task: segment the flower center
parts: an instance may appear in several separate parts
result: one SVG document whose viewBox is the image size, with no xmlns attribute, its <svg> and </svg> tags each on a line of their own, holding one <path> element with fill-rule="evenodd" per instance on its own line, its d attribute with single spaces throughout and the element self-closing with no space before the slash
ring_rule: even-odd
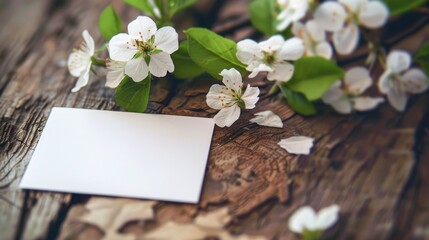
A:
<svg viewBox="0 0 429 240">
<path fill-rule="evenodd" d="M 268 64 L 269 65 L 270 65 L 274 64 L 276 60 L 274 54 L 266 52 L 262 52 L 264 53 L 264 62 Z"/>
<path fill-rule="evenodd" d="M 151 54 L 155 49 L 151 41 L 145 42 L 140 40 L 136 40 L 137 47 L 140 52 L 145 56 L 147 56 Z"/>
</svg>

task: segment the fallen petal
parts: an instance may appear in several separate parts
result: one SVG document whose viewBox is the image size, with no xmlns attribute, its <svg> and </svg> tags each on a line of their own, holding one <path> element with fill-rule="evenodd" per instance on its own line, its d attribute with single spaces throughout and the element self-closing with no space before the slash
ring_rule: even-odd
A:
<svg viewBox="0 0 429 240">
<path fill-rule="evenodd" d="M 259 124 L 258 125 L 270 127 L 282 128 L 283 127 L 283 123 L 280 117 L 272 112 L 272 111 L 267 111 L 260 112 L 255 114 L 256 117 L 252 118 L 250 121 L 250 122 L 255 123 Z"/>
<path fill-rule="evenodd" d="M 305 136 L 294 136 L 286 139 L 282 139 L 278 144 L 279 146 L 283 148 L 288 152 L 292 154 L 298 154 L 309 155 L 310 153 L 310 149 L 312 148 L 314 140 L 313 138 Z"/>
</svg>

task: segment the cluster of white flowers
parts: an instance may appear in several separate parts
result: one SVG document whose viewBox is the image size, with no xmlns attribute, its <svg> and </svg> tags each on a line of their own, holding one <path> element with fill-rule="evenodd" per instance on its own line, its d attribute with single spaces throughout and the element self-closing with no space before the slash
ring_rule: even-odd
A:
<svg viewBox="0 0 429 240">
<path fill-rule="evenodd" d="M 230 126 L 240 117 L 241 108 L 248 109 L 253 109 L 256 103 L 259 99 L 259 88 L 248 85 L 243 94 L 243 86 L 241 74 L 235 69 L 233 68 L 228 70 L 224 70 L 219 74 L 223 76 L 223 81 L 224 85 L 214 84 L 210 89 L 207 95 L 207 99 L 206 101 L 208 106 L 214 109 L 220 110 L 214 118 L 215 123 L 220 127 Z"/>
<path fill-rule="evenodd" d="M 128 25 L 128 34 L 121 33 L 112 37 L 108 45 L 110 58 L 115 61 L 126 62 L 124 70 L 126 75 L 130 76 L 134 81 L 138 82 L 143 80 L 150 74 L 159 77 L 165 76 L 169 72 L 174 72 L 174 66 L 170 54 L 178 50 L 178 35 L 174 28 L 168 26 L 157 29 L 155 22 L 148 17 L 144 16 L 140 16 Z"/>
<path fill-rule="evenodd" d="M 307 0 L 276 0 L 280 11 L 277 17 L 277 30 L 282 31 L 292 24 L 291 30 L 295 37 L 301 38 L 305 49 L 304 56 L 318 56 L 330 59 L 333 54 L 332 48 L 327 40 L 326 33 L 332 33 L 332 42 L 338 54 L 345 55 L 352 53 L 356 48 L 359 42 L 361 32 L 361 28 L 376 29 L 385 25 L 388 17 L 389 11 L 385 4 L 377 0 L 348 0 L 326 1 L 317 6 L 313 14 L 313 18 L 303 23 L 299 21 L 306 17 L 311 1 Z M 389 103 L 398 111 L 403 111 L 406 106 L 408 95 L 422 93 L 428 89 L 429 82 L 424 72 L 419 69 L 411 68 L 411 56 L 404 51 L 394 50 L 388 55 L 385 71 L 378 81 L 378 87 L 380 92 L 387 95 Z M 330 105 L 338 112 L 344 114 L 350 113 L 354 110 L 361 111 L 372 110 L 385 100 L 380 97 L 359 96 L 374 83 L 367 70 L 360 67 L 350 69 L 347 73 L 344 80 L 337 80 L 325 94 L 322 99 L 325 103 Z"/>
<path fill-rule="evenodd" d="M 279 82 L 288 82 L 294 74 L 294 62 L 304 56 L 318 56 L 328 59 L 333 58 L 333 49 L 328 41 L 330 35 L 337 54 L 349 54 L 356 49 L 362 28 L 374 29 L 383 26 L 387 21 L 388 9 L 382 2 L 375 0 L 340 0 L 323 2 L 314 10 L 313 19 L 308 19 L 307 13 L 313 0 L 277 0 L 277 6 L 280 11 L 276 17 L 278 31 L 283 31 L 289 27 L 294 37 L 285 40 L 282 35 L 275 35 L 259 43 L 247 38 L 237 43 L 237 59 L 246 65 L 246 70 L 250 72 L 248 78 L 252 78 L 265 71 L 267 80 Z M 100 65 L 108 68 L 106 87 L 116 88 L 127 75 L 137 83 L 151 76 L 163 77 L 169 72 L 173 72 L 175 68 L 170 54 L 178 50 L 178 35 L 175 29 L 171 27 L 158 28 L 153 20 L 145 16 L 140 16 L 128 24 L 128 33 L 121 33 L 112 37 L 108 43 L 109 59 L 105 61 L 97 58 L 94 41 L 86 29 L 82 34 L 84 42 L 69 55 L 68 66 L 71 75 L 78 78 L 73 92 L 78 91 L 88 83 L 93 65 Z M 378 81 L 379 91 L 387 96 L 389 102 L 397 111 L 403 111 L 406 106 L 408 95 L 424 92 L 429 88 L 428 78 L 420 69 L 411 68 L 411 57 L 407 52 L 395 50 L 387 56 L 385 71 Z M 230 126 L 239 118 L 241 109 L 253 109 L 258 100 L 259 88 L 248 85 L 244 89 L 241 74 L 235 69 L 224 69 L 222 73 L 224 86 L 216 84 L 211 87 L 207 95 L 207 105 L 220 111 L 214 118 L 215 123 L 221 127 Z M 367 111 L 375 108 L 385 100 L 381 97 L 360 96 L 374 83 L 368 70 L 362 67 L 355 67 L 348 70 L 343 80 L 338 79 L 322 97 L 323 102 L 331 106 L 339 113 L 348 114 L 354 111 Z M 284 126 L 280 118 L 269 110 L 258 114 L 250 121 L 265 126 L 280 127 Z M 153 9 L 153 15 L 159 19 L 161 13 L 153 0 L 149 2 Z M 299 22 L 306 18 L 306 22 Z"/>
<path fill-rule="evenodd" d="M 116 88 L 126 75 L 132 78 L 135 82 L 139 82 L 147 78 L 149 74 L 158 77 L 163 77 L 169 72 L 174 72 L 174 65 L 170 55 L 174 52 L 178 50 L 178 35 L 174 28 L 170 27 L 164 27 L 157 29 L 155 22 L 147 16 L 140 16 L 128 24 L 128 34 L 122 33 L 113 36 L 108 45 L 110 59 L 105 64 L 108 69 L 106 87 Z M 68 67 L 71 75 L 79 78 L 75 86 L 72 91 L 75 92 L 87 84 L 91 68 L 93 61 L 97 61 L 94 55 L 95 51 L 94 40 L 85 29 L 83 33 L 84 43 L 76 50 L 71 54 L 68 60 Z"/>
<path fill-rule="evenodd" d="M 371 29 L 375 29 L 383 26 L 386 22 L 388 15 L 388 9 L 384 4 L 376 0 L 338 0 L 338 2 L 332 1 L 328 1 L 323 3 L 315 10 L 314 17 L 321 27 L 327 31 L 333 32 L 333 41 L 336 51 L 340 54 L 349 54 L 355 50 L 359 41 L 360 31 L 359 26 L 365 27 Z"/>
<path fill-rule="evenodd" d="M 261 72 L 267 72 L 267 79 L 271 81 L 288 82 L 291 78 L 294 71 L 294 65 L 289 61 L 294 61 L 302 57 L 304 52 L 303 40 L 296 38 L 292 38 L 285 41 L 283 37 L 279 35 L 275 35 L 264 41 L 258 43 L 250 39 L 243 40 L 237 43 L 237 58 L 247 65 L 246 70 L 250 72 L 249 78 L 253 78 Z M 224 70 L 221 74 L 224 78 L 223 82 L 226 86 L 221 86 L 216 84 L 211 87 L 207 96 L 207 104 L 212 108 L 221 110 L 214 118 L 216 124 L 221 127 L 230 126 L 237 120 L 240 114 L 240 108 L 250 109 L 255 107 L 255 103 L 258 101 L 259 89 L 256 87 L 247 87 L 245 92 L 242 95 L 242 79 L 240 73 L 234 69 Z M 274 118 L 271 116 L 267 124 L 268 113 L 264 113 L 252 122 L 278 127 L 280 124 L 277 117 L 275 123 L 271 122 Z"/>
<path fill-rule="evenodd" d="M 391 52 L 387 57 L 387 62 L 385 71 L 380 78 L 378 83 L 378 87 L 381 93 L 386 94 L 389 102 L 397 111 L 404 111 L 407 103 L 408 94 L 417 94 L 426 91 L 429 87 L 429 80 L 422 70 L 415 68 L 410 69 L 411 63 L 411 58 L 410 54 L 404 51 L 397 50 Z"/>
<path fill-rule="evenodd" d="M 292 27 L 292 33 L 297 37 L 302 39 L 304 44 L 305 50 L 305 56 L 319 56 L 328 59 L 332 58 L 332 47 L 326 39 L 326 34 L 318 23 L 314 20 L 309 20 L 304 24 L 300 22 L 295 22 Z"/>
<path fill-rule="evenodd" d="M 344 114 L 348 114 L 352 112 L 352 110 L 365 111 L 372 110 L 385 100 L 381 97 L 375 97 L 359 96 L 369 88 L 372 84 L 372 79 L 369 74 L 368 70 L 362 67 L 354 67 L 346 72 L 344 80 L 335 82 L 325 94 L 322 98 L 322 101 L 330 105 L 338 112 Z"/>
<path fill-rule="evenodd" d="M 332 54 L 332 50 L 325 37 L 325 31 L 332 32 L 332 40 L 336 51 L 340 54 L 350 54 L 355 50 L 359 41 L 360 31 L 359 27 L 374 29 L 381 27 L 386 23 L 388 15 L 388 9 L 384 4 L 376 0 L 349 0 L 327 1 L 319 5 L 314 12 L 314 19 L 308 20 L 305 24 L 297 22 L 305 17 L 309 8 L 309 0 L 277 0 L 277 4 L 280 8 L 280 12 L 277 17 L 278 22 L 277 30 L 282 31 L 286 29 L 289 25 L 293 23 L 292 32 L 294 35 L 304 40 L 306 50 L 305 52 L 307 56 L 321 56 L 326 58 L 330 58 Z"/>
<path fill-rule="evenodd" d="M 294 67 L 289 61 L 297 60 L 303 56 L 304 48 L 302 40 L 298 38 L 292 38 L 285 41 L 283 37 L 279 35 L 276 35 L 269 38 L 268 40 L 258 43 L 250 39 L 243 40 L 237 43 L 237 58 L 248 66 L 246 69 L 252 73 L 248 76 L 251 78 L 255 77 L 260 72 L 268 72 L 267 79 L 271 81 L 276 81 L 287 82 L 292 76 L 294 71 Z"/>
</svg>

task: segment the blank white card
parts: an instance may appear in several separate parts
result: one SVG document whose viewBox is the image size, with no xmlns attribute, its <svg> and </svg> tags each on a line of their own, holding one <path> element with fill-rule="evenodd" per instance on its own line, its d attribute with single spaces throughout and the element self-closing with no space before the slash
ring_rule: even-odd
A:
<svg viewBox="0 0 429 240">
<path fill-rule="evenodd" d="M 34 153 L 19 187 L 28 189 L 126 197 L 195 203 L 199 201 L 214 125 L 213 119 L 191 117 L 92 110 L 64 108 L 53 108 Z"/>
</svg>

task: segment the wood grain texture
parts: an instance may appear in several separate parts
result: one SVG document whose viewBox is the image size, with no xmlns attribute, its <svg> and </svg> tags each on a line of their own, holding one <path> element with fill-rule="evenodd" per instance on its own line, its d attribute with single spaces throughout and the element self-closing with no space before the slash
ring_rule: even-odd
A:
<svg viewBox="0 0 429 240">
<path fill-rule="evenodd" d="M 168 221 L 191 222 L 199 214 L 226 206 L 234 219 L 226 228 L 232 234 L 264 235 L 269 239 L 296 239 L 286 226 L 291 213 L 300 206 L 308 204 L 317 209 L 336 203 L 341 206 L 341 222 L 326 234 L 341 239 L 429 239 L 429 207 L 427 203 L 429 178 L 429 94 L 412 97 L 406 112 L 397 114 L 387 103 L 374 112 L 344 116 L 327 111 L 316 117 L 306 118 L 294 113 L 283 100 L 276 97 L 262 98 L 255 109 L 243 112 L 241 118 L 230 128 L 215 128 L 201 202 L 197 205 L 158 202 L 154 207 L 155 219 L 142 222 L 129 222 L 120 231 L 140 236 Z M 28 1 L 20 0 L 1 3 L 0 20 L 7 23 L 0 33 L 0 176 L 0 239 L 101 239 L 104 233 L 95 227 L 75 220 L 86 214 L 85 205 L 91 196 L 19 190 L 18 184 L 30 159 L 53 105 L 94 109 L 120 110 L 113 101 L 113 90 L 104 87 L 104 74 L 92 77 L 89 85 L 76 94 L 70 92 L 76 80 L 68 75 L 63 63 L 71 49 L 78 44 L 82 30 L 88 29 L 98 44 L 103 43 L 97 29 L 98 15 L 108 3 L 104 1 Z M 205 94 L 215 81 L 206 75 L 194 80 L 182 81 L 171 79 L 155 80 L 148 112 L 167 114 L 212 117 L 216 113 L 205 104 Z M 184 29 L 195 24 L 203 25 L 235 40 L 260 36 L 250 25 L 247 12 L 247 0 L 222 1 L 202 0 L 188 12 L 177 18 L 178 29 Z M 422 42 L 429 40 L 428 16 L 414 14 L 393 21 L 381 34 L 386 37 L 386 47 L 399 48 L 415 52 Z M 298 157 L 289 154 L 277 146 L 277 141 L 295 135 L 307 135 L 317 139 L 311 155 Z M 285 125 L 283 129 L 262 127 L 249 122 L 254 113 L 271 109 L 281 117 Z M 118 0 L 112 2 L 126 23 L 139 14 L 127 7 Z M 366 50 L 362 46 L 354 56 L 339 59 L 344 65 L 362 64 Z M 261 77 L 247 82 L 260 87 L 264 97 L 271 85 Z M 371 75 L 377 80 L 382 70 L 376 66 Z M 405 29 L 402 24 L 407 21 L 415 22 Z M 23 24 L 21 19 L 32 19 Z M 369 92 L 376 94 L 375 88 Z"/>
</svg>

